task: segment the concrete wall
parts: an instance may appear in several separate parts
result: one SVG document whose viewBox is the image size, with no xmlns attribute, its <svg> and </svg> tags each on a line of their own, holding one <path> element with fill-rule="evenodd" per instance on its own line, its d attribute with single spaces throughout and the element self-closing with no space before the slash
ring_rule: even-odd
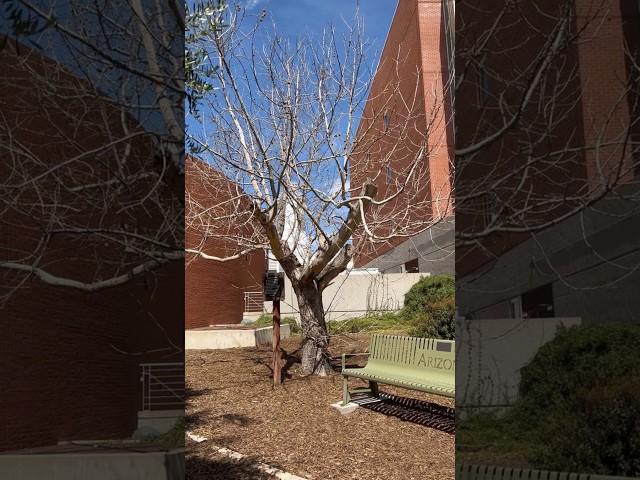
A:
<svg viewBox="0 0 640 480">
<path fill-rule="evenodd" d="M 349 274 L 344 273 L 338 276 L 334 281 L 323 293 L 323 301 L 327 321 L 336 320 L 342 320 L 363 315 L 369 312 L 376 311 L 380 312 L 389 311 L 396 311 L 402 308 L 404 301 L 404 294 L 425 274 L 413 273 L 399 273 L 385 274 L 359 273 L 353 272 Z M 285 297 L 281 302 L 281 315 L 286 316 L 291 316 L 298 319 L 298 304 L 289 279 L 285 277 Z M 265 301 L 265 310 L 270 311 L 271 303 Z"/>
<path fill-rule="evenodd" d="M 552 283 L 555 317 L 581 317 L 586 324 L 619 322 L 640 323 L 640 297 L 636 294 L 640 279 L 640 214 L 636 209 L 636 202 L 613 197 L 601 200 L 590 209 L 538 234 L 504 254 L 484 269 L 457 279 L 457 303 L 460 315 L 477 318 L 503 318 L 509 315 L 509 300 L 544 284 Z M 629 196 L 634 195 L 638 187 L 627 186 L 622 193 Z"/>
<path fill-rule="evenodd" d="M 510 406 L 517 399 L 520 380 L 520 369 L 531 361 L 540 347 L 554 337 L 560 325 L 568 327 L 581 324 L 580 318 L 556 318 L 510 319 L 459 320 L 457 325 L 456 350 L 457 354 L 456 361 L 456 408 L 463 414 L 472 409 Z"/>
<path fill-rule="evenodd" d="M 273 327 L 264 327 L 255 330 L 255 346 L 261 347 L 262 346 L 268 346 L 272 345 L 273 333 Z M 291 326 L 287 324 L 281 324 L 280 329 L 280 339 L 288 338 L 291 334 Z"/>
<path fill-rule="evenodd" d="M 366 268 L 377 268 L 383 273 L 400 273 L 402 264 L 418 258 L 419 272 L 435 275 L 442 274 L 455 275 L 454 217 L 438 224 L 432 228 L 413 237 L 366 264 Z"/>
<path fill-rule="evenodd" d="M 241 329 L 191 330 L 185 331 L 185 349 L 213 349 L 242 348 L 271 345 L 272 333 L 272 327 L 265 327 L 257 329 Z M 280 334 L 281 339 L 288 338 L 291 334 L 290 329 L 290 325 L 282 324 Z"/>
<path fill-rule="evenodd" d="M 138 412 L 138 428 L 143 427 L 151 427 L 161 434 L 170 431 L 175 426 L 177 421 L 184 418 L 185 414 L 184 409 L 180 410 L 147 410 Z"/>
<path fill-rule="evenodd" d="M 60 480 L 125 480 L 129 479 L 144 480 L 178 480 L 180 471 L 184 476 L 184 451 L 167 452 L 137 453 L 126 452 L 118 453 L 41 454 L 33 455 L 0 455 L 0 470 L 3 478 L 15 480 L 31 480 L 35 479 Z M 182 464 L 177 468 L 171 468 L 177 463 Z"/>
</svg>

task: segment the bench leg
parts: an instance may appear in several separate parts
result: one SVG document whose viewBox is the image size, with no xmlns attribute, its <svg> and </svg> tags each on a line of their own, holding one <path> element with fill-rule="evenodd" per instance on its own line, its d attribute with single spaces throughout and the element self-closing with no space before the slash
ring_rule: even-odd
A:
<svg viewBox="0 0 640 480">
<path fill-rule="evenodd" d="M 348 389 L 348 377 L 343 377 L 343 401 L 342 405 L 345 406 L 351 401 L 351 398 L 350 393 Z"/>
<path fill-rule="evenodd" d="M 378 383 L 374 381 L 369 381 L 369 387 L 373 396 L 378 397 L 379 393 L 378 387 Z"/>
</svg>

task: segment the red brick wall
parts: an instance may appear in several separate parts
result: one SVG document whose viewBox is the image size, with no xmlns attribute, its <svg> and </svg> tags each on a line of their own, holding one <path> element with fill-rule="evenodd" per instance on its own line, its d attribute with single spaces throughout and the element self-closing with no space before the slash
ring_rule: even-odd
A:
<svg viewBox="0 0 640 480">
<path fill-rule="evenodd" d="M 620 96 L 628 87 L 627 82 L 629 77 L 625 55 L 625 43 L 622 19 L 621 0 L 578 0 L 576 4 L 576 26 L 589 41 L 583 43 L 579 49 L 579 65 L 581 82 L 583 119 L 585 131 L 585 141 L 587 145 L 599 143 L 614 145 L 587 150 L 585 159 L 588 171 L 588 179 L 596 188 L 618 173 L 618 167 L 622 160 L 627 180 L 631 180 L 633 176 L 631 148 L 623 146 L 619 141 L 620 134 L 624 135 L 623 127 L 629 124 L 629 104 L 625 101 L 620 101 Z"/>
<path fill-rule="evenodd" d="M 186 301 L 185 328 L 189 329 L 221 324 L 236 324 L 241 322 L 244 309 L 244 292 L 262 291 L 266 260 L 264 250 L 256 250 L 232 261 L 224 262 L 206 259 L 193 255 L 189 256 L 185 265 L 185 297 Z M 216 176 L 213 181 L 201 182 L 197 177 L 210 169 L 200 161 L 200 168 L 194 168 L 196 160 L 188 158 L 186 164 L 186 189 L 192 195 L 199 196 L 202 205 L 223 205 L 226 199 L 235 196 L 234 188 L 211 188 L 215 183 L 215 187 L 226 186 L 226 179 L 212 171 L 207 174 Z M 207 240 L 202 246 L 202 232 L 195 228 L 189 228 L 189 221 L 186 231 L 186 244 L 188 249 L 199 245 L 207 254 L 220 256 L 231 255 L 242 249 L 235 244 L 228 244 L 216 239 Z M 219 225 L 220 229 L 235 228 L 234 223 L 243 224 L 245 220 L 238 219 L 226 220 Z"/>
<path fill-rule="evenodd" d="M 0 321 L 2 366 L 0 378 L 1 397 L 0 406 L 4 413 L 0 433 L 0 450 L 9 450 L 57 443 L 61 441 L 112 438 L 125 438 L 135 431 L 141 396 L 139 362 L 183 362 L 183 353 L 174 349 L 171 343 L 182 349 L 184 344 L 182 325 L 184 301 L 178 290 L 184 269 L 178 261 L 174 266 L 122 287 L 98 293 L 85 293 L 58 287 L 50 287 L 33 280 L 3 308 Z"/>
<path fill-rule="evenodd" d="M 627 78 L 631 77 L 635 68 L 634 63 L 640 56 L 640 31 L 637 27 L 640 23 L 640 5 L 636 2 L 621 2 L 621 11 L 623 26 L 625 49 L 628 53 L 626 56 Z M 636 71 L 635 80 L 630 85 L 630 91 L 627 100 L 630 118 L 637 118 L 640 114 L 640 81 Z M 632 128 L 632 134 L 631 139 L 636 145 L 640 145 L 640 123 L 636 122 Z M 640 177 L 640 148 L 636 148 L 634 153 L 635 175 Z"/>
<path fill-rule="evenodd" d="M 265 258 L 263 253 L 255 252 L 240 259 L 229 262 L 223 263 L 198 258 L 188 263 L 185 269 L 185 328 L 189 329 L 224 324 L 237 324 L 241 322 L 244 309 L 244 292 L 262 291 L 262 285 L 265 268 Z"/>
<path fill-rule="evenodd" d="M 351 187 L 356 188 L 368 177 L 373 178 L 383 166 L 370 158 L 378 158 L 393 151 L 389 162 L 395 172 L 405 172 L 418 153 L 422 144 L 427 144 L 428 155 L 419 172 L 420 185 L 407 188 L 408 195 L 402 195 L 398 200 L 384 207 L 372 209 L 371 218 L 388 216 L 392 211 L 407 210 L 406 225 L 414 224 L 416 232 L 420 223 L 434 217 L 448 216 L 452 214 L 450 157 L 452 146 L 452 132 L 450 127 L 451 109 L 446 104 L 443 85 L 447 78 L 444 41 L 443 36 L 441 2 L 410 0 L 400 0 L 388 35 L 361 120 L 357 137 L 360 144 L 376 146 L 369 152 L 369 161 L 365 160 L 367 153 L 357 152 L 351 158 Z M 365 243 L 362 231 L 354 235 L 357 253 L 354 265 L 362 266 L 403 242 L 408 237 L 398 237 L 384 243 Z M 393 131 L 393 122 L 404 115 L 416 117 L 408 129 L 401 133 Z M 378 198 L 384 198 L 388 193 L 384 169 L 376 181 L 378 188 Z M 385 136 L 382 112 L 386 107 L 393 111 L 390 133 Z M 405 105 L 409 98 L 413 104 L 407 109 Z"/>
<path fill-rule="evenodd" d="M 435 119 L 429 129 L 429 177 L 432 203 L 432 214 L 438 218 L 448 212 L 452 213 L 451 185 L 452 173 L 452 166 L 451 157 L 453 142 L 451 119 L 448 115 L 449 98 L 445 91 L 445 83 L 448 78 L 448 74 L 445 61 L 446 55 L 442 9 L 442 1 L 426 0 L 418 0 L 418 24 L 425 103 L 425 109 L 428 113 L 436 106 L 439 110 Z"/>
</svg>

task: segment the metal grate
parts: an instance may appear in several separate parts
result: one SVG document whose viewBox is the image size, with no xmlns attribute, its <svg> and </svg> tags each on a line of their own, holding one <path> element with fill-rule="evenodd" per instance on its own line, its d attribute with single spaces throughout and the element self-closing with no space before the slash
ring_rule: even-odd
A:
<svg viewBox="0 0 640 480">
<path fill-rule="evenodd" d="M 591 474 L 584 474 L 538 470 L 506 467 L 483 465 L 473 465 L 459 464 L 456 468 L 456 479 L 463 480 L 519 480 L 523 479 L 532 480 L 623 480 L 628 477 L 620 477 Z M 632 480 L 629 476 L 628 480 Z"/>
<path fill-rule="evenodd" d="M 367 397 L 351 400 L 362 407 L 386 415 L 393 416 L 402 420 L 437 429 L 451 434 L 455 434 L 455 409 L 432 403 L 415 399 L 397 396 L 381 392 L 378 398 Z"/>
</svg>

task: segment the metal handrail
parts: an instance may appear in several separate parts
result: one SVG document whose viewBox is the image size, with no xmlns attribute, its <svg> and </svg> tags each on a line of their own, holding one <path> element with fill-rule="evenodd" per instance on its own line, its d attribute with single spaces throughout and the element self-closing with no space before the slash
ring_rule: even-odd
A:
<svg viewBox="0 0 640 480">
<path fill-rule="evenodd" d="M 141 370 L 141 375 L 140 379 L 142 386 L 142 411 L 160 410 L 184 409 L 185 390 L 184 363 L 146 363 L 140 364 Z"/>
<path fill-rule="evenodd" d="M 244 312 L 264 312 L 264 295 L 263 291 L 253 291 L 251 292 L 244 292 Z"/>
</svg>

